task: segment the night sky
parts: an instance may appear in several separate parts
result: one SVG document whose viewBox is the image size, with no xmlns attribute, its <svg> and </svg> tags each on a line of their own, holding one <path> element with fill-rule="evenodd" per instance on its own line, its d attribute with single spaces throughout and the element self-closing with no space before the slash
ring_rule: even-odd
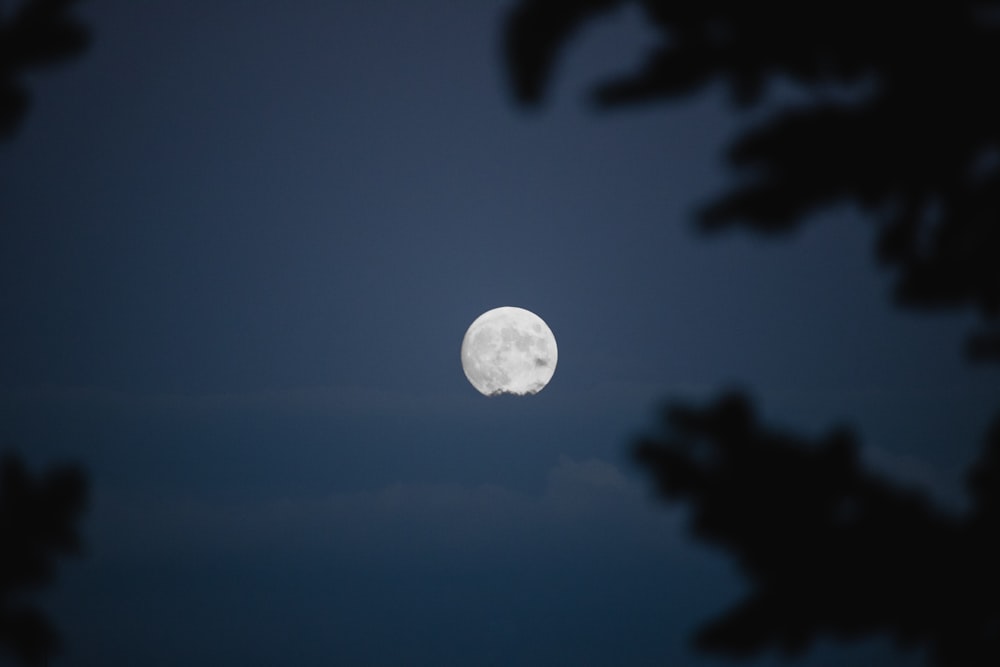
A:
<svg viewBox="0 0 1000 667">
<path fill-rule="evenodd" d="M 730 387 L 751 391 L 767 423 L 815 435 L 846 422 L 858 428 L 869 465 L 960 512 L 964 469 L 975 459 L 996 398 L 996 371 L 969 366 L 959 353 L 973 313 L 927 314 L 895 310 L 888 299 L 891 276 L 874 263 L 871 226 L 850 207 L 826 211 L 794 236 L 773 241 L 738 232 L 707 238 L 693 233 L 693 211 L 732 181 L 721 157 L 726 142 L 752 119 L 733 111 L 721 89 L 709 88 L 679 102 L 610 113 L 594 111 L 582 96 L 587 83 L 638 63 L 651 36 L 638 11 L 617 14 L 579 34 L 560 63 L 547 105 L 527 111 L 512 96 L 500 49 L 508 2 L 93 0 L 79 11 L 94 39 L 84 57 L 30 77 L 33 106 L 17 134 L 0 148 L 0 446 L 19 451 L 34 469 L 75 460 L 88 472 L 91 502 L 83 522 L 85 556 L 62 563 L 57 581 L 41 598 L 65 641 L 54 667 L 206 665 L 384 666 L 723 665 L 690 649 L 690 633 L 739 597 L 745 586 L 734 561 L 688 536 L 683 508 L 665 505 L 628 454 L 632 441 L 658 427 L 658 408 L 666 399 L 705 400 Z M 485 398 L 465 380 L 458 355 L 465 329 L 482 312 L 506 304 L 527 308 L 545 319 L 559 342 L 559 364 L 550 384 L 536 396 Z M 921 665 L 924 655 L 876 641 L 818 646 L 800 664 Z M 796 90 L 778 86 L 763 110 L 796 100 Z M 771 652 L 747 665 L 788 664 Z"/>
</svg>

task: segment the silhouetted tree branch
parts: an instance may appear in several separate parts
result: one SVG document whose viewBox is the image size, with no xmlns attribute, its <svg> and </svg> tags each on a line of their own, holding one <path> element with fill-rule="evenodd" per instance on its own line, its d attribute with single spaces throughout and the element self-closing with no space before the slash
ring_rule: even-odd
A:
<svg viewBox="0 0 1000 667">
<path fill-rule="evenodd" d="M 36 478 L 29 474 L 21 460 L 12 454 L 0 458 L 0 650 L 6 650 L 27 666 L 43 665 L 59 648 L 58 636 L 45 614 L 25 600 L 24 596 L 50 583 L 54 576 L 56 556 L 78 554 L 81 546 L 76 524 L 86 502 L 86 480 L 81 470 L 73 466 L 56 467 Z M 86 29 L 68 14 L 78 0 L 23 0 L 9 17 L 0 6 L 0 140 L 9 138 L 21 123 L 29 104 L 29 94 L 23 82 L 24 72 L 61 62 L 83 53 L 89 41 Z"/>
<path fill-rule="evenodd" d="M 899 304 L 922 307 L 975 307 L 993 326 L 977 335 L 966 349 L 975 360 L 1000 360 L 1000 121 L 1000 96 L 992 95 L 1000 53 L 1000 1 L 970 0 L 901 5 L 853 0 L 815 3 L 657 0 L 636 0 L 662 37 L 639 71 L 596 86 L 593 98 L 599 107 L 609 108 L 677 97 L 717 80 L 727 82 L 738 107 L 757 103 L 766 84 L 781 76 L 817 93 L 828 92 L 830 85 L 853 85 L 871 91 L 859 99 L 837 103 L 818 95 L 815 105 L 782 111 L 740 137 L 729 148 L 729 160 L 748 174 L 743 184 L 703 209 L 698 223 L 708 231 L 739 224 L 767 234 L 796 228 L 815 210 L 837 203 L 854 203 L 869 211 L 879 224 L 878 257 L 899 271 L 894 294 Z M 608 11 L 626 5 L 626 0 L 523 0 L 510 15 L 506 33 L 506 56 L 515 94 L 523 104 L 539 104 L 559 53 L 579 26 Z"/>
<path fill-rule="evenodd" d="M 42 665 L 58 648 L 57 634 L 43 613 L 24 600 L 23 596 L 50 583 L 54 575 L 56 556 L 79 554 L 81 540 L 75 526 L 86 502 L 86 480 L 81 470 L 72 466 L 52 468 L 44 476 L 32 477 L 18 457 L 6 454 L 0 462 L 0 649 L 7 649 L 26 665 Z"/>
<path fill-rule="evenodd" d="M 26 113 L 29 103 L 29 94 L 23 82 L 23 72 L 40 67 L 55 64 L 79 55 L 84 51 L 89 41 L 86 29 L 68 14 L 78 0 L 24 0 L 9 19 L 0 12 L 0 140 L 9 138 L 16 129 Z"/>
<path fill-rule="evenodd" d="M 739 224 L 768 235 L 792 230 L 820 208 L 840 203 L 857 204 L 878 221 L 877 258 L 896 268 L 895 301 L 910 307 L 975 307 L 986 324 L 967 339 L 966 355 L 974 361 L 1000 361 L 1000 97 L 992 94 L 1000 52 L 1000 2 L 968 0 L 902 5 L 856 1 L 813 3 L 657 0 L 635 0 L 662 37 L 639 71 L 598 85 L 592 98 L 600 109 L 679 97 L 717 80 L 727 83 L 738 108 L 755 104 L 768 83 L 782 77 L 815 94 L 813 104 L 783 109 L 737 138 L 727 151 L 730 162 L 748 174 L 741 184 L 700 211 L 699 228 L 707 232 Z M 635 459 L 654 476 L 663 497 L 690 505 L 694 535 L 731 552 L 754 587 L 748 598 L 697 634 L 700 649 L 743 657 L 772 646 L 797 654 L 823 634 L 843 639 L 886 633 L 902 644 L 925 645 L 934 664 L 954 666 L 1000 666 L 1000 417 L 989 433 L 982 458 L 968 478 L 974 508 L 964 518 L 942 514 L 920 493 L 900 489 L 860 467 L 854 435 L 842 429 L 814 442 L 760 426 L 746 397 L 731 393 L 702 409 L 675 404 L 666 414 L 667 434 L 638 443 Z M 624 0 L 522 0 L 508 16 L 505 53 L 515 95 L 525 105 L 540 104 L 560 51 L 581 25 L 628 3 Z M 828 93 L 837 88 L 851 91 L 838 102 Z"/>
<path fill-rule="evenodd" d="M 749 400 L 741 394 L 726 394 L 703 409 L 675 404 L 665 413 L 666 433 L 661 437 L 644 439 L 634 448 L 635 457 L 654 477 L 661 495 L 672 501 L 684 501 L 691 509 L 691 527 L 698 538 L 722 547 L 735 557 L 754 589 L 746 599 L 698 632 L 695 643 L 703 650 L 744 657 L 772 646 L 796 655 L 822 634 L 848 640 L 878 633 L 891 635 L 902 645 L 924 644 L 938 666 L 1000 665 L 1000 517 L 1000 419 L 989 434 L 983 456 L 968 479 L 974 508 L 963 518 L 937 512 L 922 494 L 898 488 L 861 467 L 854 435 L 842 428 L 814 441 L 763 427 L 757 420 Z"/>
</svg>

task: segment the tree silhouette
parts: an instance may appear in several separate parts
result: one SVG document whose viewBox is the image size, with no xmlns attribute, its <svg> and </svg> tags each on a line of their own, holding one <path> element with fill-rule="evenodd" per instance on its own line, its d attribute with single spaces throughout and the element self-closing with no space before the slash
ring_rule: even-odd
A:
<svg viewBox="0 0 1000 667">
<path fill-rule="evenodd" d="M 0 462 L 0 587 L 0 648 L 6 648 L 26 665 L 41 665 L 58 649 L 58 636 L 42 612 L 23 600 L 23 595 L 50 583 L 54 577 L 55 556 L 78 554 L 81 540 L 75 526 L 86 501 L 86 480 L 80 469 L 70 466 L 53 468 L 44 475 L 33 478 L 18 457 L 7 454 Z"/>
<path fill-rule="evenodd" d="M 996 540 L 1000 497 L 1000 419 L 987 439 L 985 454 L 967 481 L 975 504 L 963 519 L 938 512 L 923 494 L 898 488 L 861 467 L 854 435 L 841 428 L 814 442 L 766 428 L 757 422 L 747 397 L 729 393 L 703 409 L 675 405 L 667 410 L 665 436 L 640 441 L 634 456 L 653 476 L 662 496 L 691 504 L 693 534 L 732 553 L 754 587 L 752 593 L 732 610 L 700 630 L 695 643 L 701 649 L 744 658 L 773 644 L 790 654 L 800 653 L 821 633 L 848 640 L 875 633 L 888 634 L 902 645 L 926 644 L 935 663 L 943 665 L 1000 665 L 1000 576 L 1000 541 Z"/>
<path fill-rule="evenodd" d="M 662 37 L 640 71 L 597 85 L 592 98 L 601 109 L 679 97 L 718 79 L 727 82 L 737 107 L 748 107 L 760 100 L 766 84 L 781 76 L 820 94 L 834 85 L 865 86 L 863 98 L 838 102 L 819 94 L 814 104 L 783 111 L 736 139 L 727 152 L 730 163 L 749 174 L 742 184 L 701 210 L 698 222 L 704 232 L 740 224 L 767 235 L 793 229 L 822 207 L 847 201 L 868 210 L 879 227 L 878 258 L 898 271 L 894 297 L 902 305 L 922 307 L 976 307 L 990 327 L 970 337 L 967 350 L 971 358 L 1000 360 L 1000 271 L 997 267 L 1000 232 L 1000 98 L 992 94 L 1000 55 L 1000 1 L 960 0 L 902 6 L 853 0 L 822 3 L 637 0 Z M 540 104 L 560 50 L 580 25 L 627 2 L 623 0 L 523 0 L 510 15 L 506 33 L 506 56 L 514 91 L 521 103 Z"/>
<path fill-rule="evenodd" d="M 86 478 L 76 466 L 56 467 L 36 479 L 28 473 L 20 457 L 6 453 L 0 460 L 0 650 L 6 650 L 26 665 L 42 665 L 58 650 L 59 642 L 57 633 L 43 613 L 22 598 L 25 594 L 47 585 L 54 578 L 55 556 L 78 554 L 81 545 L 76 525 L 86 501 Z M 0 140 L 9 139 L 20 126 L 29 106 L 29 95 L 22 79 L 25 71 L 67 60 L 82 53 L 89 42 L 86 29 L 68 14 L 78 0 L 24 0 L 8 18 L 0 6 Z"/>
<path fill-rule="evenodd" d="M 0 9 L 0 140 L 9 139 L 19 126 L 29 106 L 29 94 L 22 80 L 24 71 L 61 62 L 81 54 L 89 42 L 86 29 L 68 14 L 78 0 L 25 0 L 8 19 Z"/>
<path fill-rule="evenodd" d="M 638 72 L 597 85 L 592 99 L 604 109 L 679 97 L 718 79 L 728 83 L 738 109 L 757 104 L 767 84 L 782 76 L 815 93 L 814 103 L 782 110 L 736 139 L 728 150 L 728 161 L 748 174 L 738 186 L 701 209 L 697 227 L 707 233 L 740 224 L 768 236 L 794 229 L 820 208 L 847 202 L 866 210 L 878 226 L 877 259 L 895 269 L 894 302 L 911 308 L 972 307 L 982 316 L 983 328 L 969 337 L 965 351 L 973 361 L 1000 361 L 1000 98 L 992 94 L 1000 51 L 1000 2 L 963 0 L 902 6 L 845 1 L 816 3 L 636 0 L 662 37 Z M 697 633 L 697 648 L 743 658 L 772 645 L 799 654 L 821 633 L 844 639 L 885 633 L 904 645 L 925 645 L 932 663 L 950 665 L 1000 665 L 1000 507 L 1000 415 L 987 436 L 983 455 L 967 479 L 974 508 L 962 518 L 941 513 L 920 493 L 902 490 L 860 467 L 854 435 L 839 429 L 817 442 L 766 428 L 756 421 L 748 397 L 728 393 L 703 409 L 675 403 L 665 414 L 665 434 L 640 441 L 633 452 L 666 499 L 690 504 L 694 535 L 731 552 L 754 587 L 747 599 Z M 539 105 L 561 49 L 580 25 L 627 3 L 623 0 L 522 0 L 507 17 L 506 56 L 514 93 L 524 105 Z M 832 87 L 853 86 L 853 95 L 829 96 Z"/>
</svg>

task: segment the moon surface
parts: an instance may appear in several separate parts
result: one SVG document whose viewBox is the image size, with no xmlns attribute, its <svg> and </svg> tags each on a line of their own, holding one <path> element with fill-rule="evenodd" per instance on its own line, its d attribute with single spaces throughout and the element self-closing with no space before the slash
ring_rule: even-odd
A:
<svg viewBox="0 0 1000 667">
<path fill-rule="evenodd" d="M 507 393 L 518 395 L 535 394 L 547 385 L 554 373 L 557 361 L 557 346 L 553 333 L 542 319 L 530 311 L 521 308 L 508 306 L 492 309 L 482 314 L 469 326 L 462 343 L 461 359 L 464 372 L 470 383 L 482 394 L 489 396 Z"/>
</svg>

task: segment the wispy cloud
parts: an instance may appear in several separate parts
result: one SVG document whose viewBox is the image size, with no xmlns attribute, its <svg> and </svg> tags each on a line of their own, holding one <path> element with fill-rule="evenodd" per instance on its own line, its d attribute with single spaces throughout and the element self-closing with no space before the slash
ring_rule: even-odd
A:
<svg viewBox="0 0 1000 667">
<path fill-rule="evenodd" d="M 563 455 L 549 472 L 544 488 L 537 494 L 493 484 L 390 484 L 372 490 L 307 497 L 281 497 L 248 502 L 229 502 L 181 495 L 148 501 L 99 494 L 94 512 L 94 548 L 112 557 L 117 553 L 156 552 L 194 555 L 199 551 L 232 553 L 244 550 L 296 550 L 356 553 L 394 548 L 446 554 L 476 552 L 510 555 L 528 549 L 561 549 L 570 544 L 580 547 L 607 544 L 669 547 L 679 534 L 677 513 L 653 501 L 642 485 L 611 463 L 597 459 L 577 460 Z"/>
</svg>

